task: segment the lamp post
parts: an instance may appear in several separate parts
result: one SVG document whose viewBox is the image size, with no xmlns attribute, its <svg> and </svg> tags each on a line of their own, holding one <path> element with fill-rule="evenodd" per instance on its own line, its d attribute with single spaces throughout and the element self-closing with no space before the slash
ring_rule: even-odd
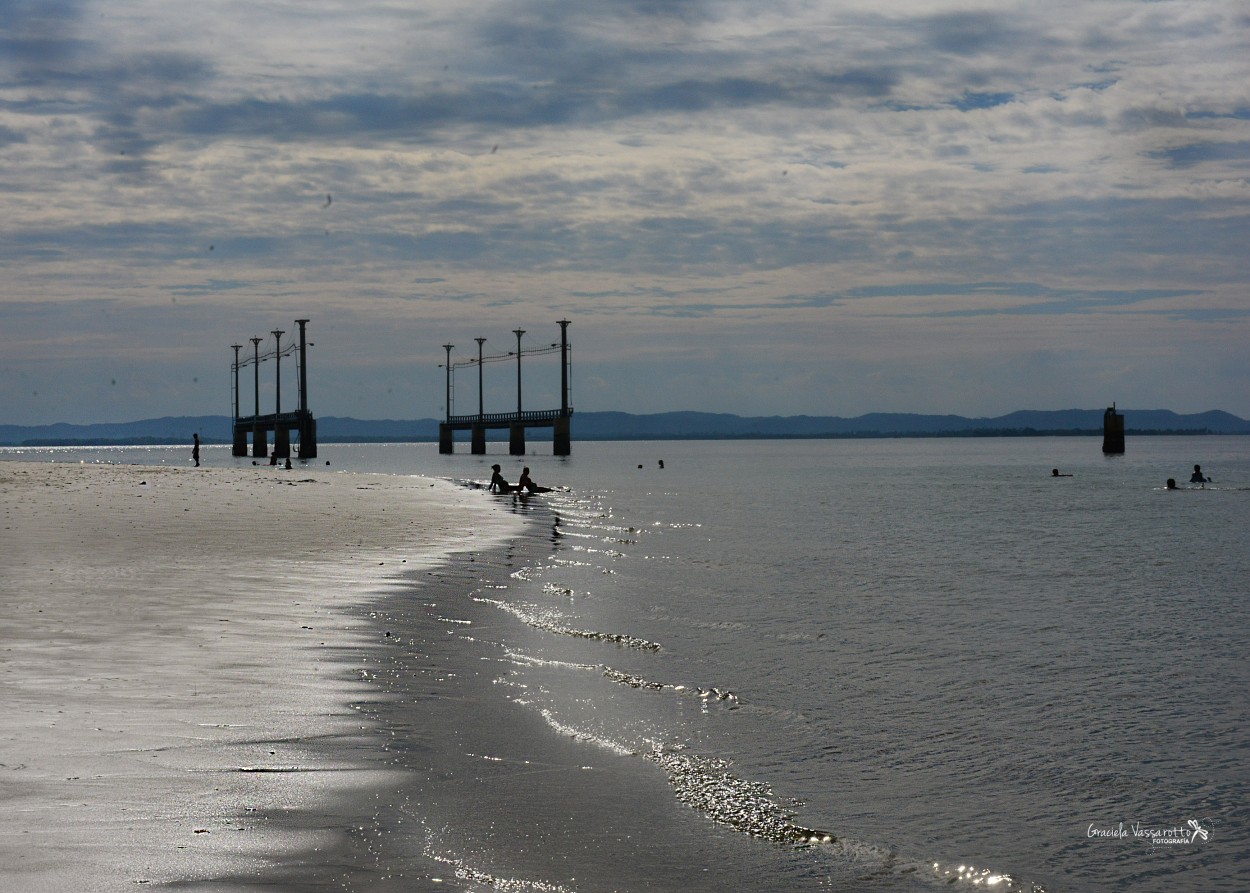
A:
<svg viewBox="0 0 1250 893">
<path fill-rule="evenodd" d="M 280 406 L 280 361 L 281 357 L 280 342 L 280 336 L 284 333 L 283 330 L 271 330 L 275 338 L 276 385 L 275 394 L 275 416 L 279 415 L 281 411 Z"/>
<path fill-rule="evenodd" d="M 254 417 L 258 418 L 260 414 L 259 411 L 259 362 L 258 347 L 259 343 L 262 339 L 259 337 L 253 337 L 250 339 L 254 346 L 254 395 L 255 399 L 254 410 Z"/>
<path fill-rule="evenodd" d="M 235 344 L 231 346 L 235 355 L 233 369 L 234 387 L 233 414 L 236 421 L 239 417 L 239 351 L 243 345 Z"/>
<path fill-rule="evenodd" d="M 557 321 L 561 328 L 561 414 L 567 417 L 569 409 L 568 368 L 568 351 L 567 328 L 570 323 L 567 319 Z"/>
<path fill-rule="evenodd" d="M 478 363 L 479 369 L 479 422 L 484 414 L 483 385 L 483 344 L 487 339 L 484 337 L 477 337 L 473 340 L 477 342 L 479 349 Z"/>
<path fill-rule="evenodd" d="M 306 319 L 299 319 L 295 321 L 299 327 L 299 358 L 299 389 L 300 393 L 299 406 L 300 415 L 305 418 L 308 414 L 306 351 L 307 347 L 305 326 L 310 321 Z"/>
<path fill-rule="evenodd" d="M 446 418 L 449 423 L 452 414 L 451 397 L 451 369 L 450 354 L 455 345 L 449 343 L 443 345 L 446 352 L 446 395 L 445 400 Z"/>
<path fill-rule="evenodd" d="M 519 328 L 513 331 L 517 338 L 517 413 L 518 421 L 520 421 L 522 410 L 521 366 L 521 356 L 522 352 L 521 345 L 521 338 L 525 334 L 525 330 Z"/>
</svg>

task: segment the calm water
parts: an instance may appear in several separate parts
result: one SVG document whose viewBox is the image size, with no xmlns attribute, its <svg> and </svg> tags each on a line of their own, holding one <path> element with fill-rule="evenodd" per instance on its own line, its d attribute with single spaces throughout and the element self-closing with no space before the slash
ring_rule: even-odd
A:
<svg viewBox="0 0 1250 893">
<path fill-rule="evenodd" d="M 394 834 L 388 855 L 432 854 L 484 888 L 563 890 L 725 889 L 776 890 L 933 890 L 947 887 L 1060 891 L 1243 890 L 1250 888 L 1247 740 L 1250 438 L 1130 438 L 1126 457 L 1103 458 L 1098 438 L 734 442 L 574 443 L 574 457 L 527 456 L 536 481 L 571 489 L 525 500 L 491 496 L 532 519 L 527 537 L 442 590 L 424 636 L 458 644 L 444 652 L 440 686 L 458 674 L 479 679 L 476 697 L 496 700 L 512 746 L 524 736 L 550 748 L 547 788 L 525 775 L 430 778 L 398 811 L 409 820 L 410 839 Z M 514 481 L 522 464 L 492 443 L 492 456 L 439 457 L 433 445 L 324 446 L 316 466 L 485 481 L 493 461 Z M 446 760 L 504 749 L 501 720 L 462 716 L 467 687 L 430 709 L 446 740 L 423 731 L 422 747 Z M 43 458 L 186 463 L 188 449 L 36 452 Z M 403 674 L 434 686 L 429 649 L 407 654 Z M 1183 482 L 1196 461 L 1217 481 L 1203 489 L 1163 490 L 1168 476 Z M 557 813 L 577 815 L 577 832 L 556 834 Z M 224 448 L 206 450 L 206 464 L 234 463 Z M 585 763 L 585 779 L 568 772 L 569 761 Z"/>
</svg>

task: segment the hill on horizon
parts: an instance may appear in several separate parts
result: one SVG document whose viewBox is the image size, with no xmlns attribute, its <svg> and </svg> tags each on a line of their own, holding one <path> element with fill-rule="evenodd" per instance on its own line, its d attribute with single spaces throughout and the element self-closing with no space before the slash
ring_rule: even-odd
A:
<svg viewBox="0 0 1250 893">
<path fill-rule="evenodd" d="M 905 413 L 871 413 L 852 418 L 825 416 L 752 417 L 691 411 L 644 414 L 617 412 L 579 412 L 573 416 L 574 440 L 835 438 L 848 437 L 1088 435 L 1101 433 L 1103 408 L 1047 411 L 1022 410 L 991 418 Z M 197 431 L 205 443 L 231 443 L 232 418 L 225 416 L 181 416 L 125 422 L 78 425 L 65 423 L 32 426 L 0 425 L 0 446 L 175 444 L 188 442 Z M 317 419 L 319 442 L 396 442 L 437 440 L 439 420 L 431 418 L 408 420 L 370 420 L 329 416 Z M 1121 410 L 1129 433 L 1250 434 L 1250 421 L 1220 410 L 1180 415 L 1169 410 Z M 505 432 L 493 432 L 494 437 L 507 437 Z"/>
</svg>

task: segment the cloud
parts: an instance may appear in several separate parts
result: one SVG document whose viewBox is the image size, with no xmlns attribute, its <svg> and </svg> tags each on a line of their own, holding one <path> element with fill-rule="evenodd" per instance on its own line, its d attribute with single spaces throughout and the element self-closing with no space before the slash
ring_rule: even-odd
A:
<svg viewBox="0 0 1250 893">
<path fill-rule="evenodd" d="M 943 409 L 987 414 L 1016 408 L 979 395 L 987 368 L 1011 395 L 1031 392 L 985 352 L 1064 338 L 1067 358 L 1093 343 L 1112 365 L 1161 340 L 1238 368 L 1227 322 L 1240 318 L 1247 272 L 1250 24 L 1227 3 L 974 3 L 949 0 L 802 2 L 572 2 L 365 4 L 171 6 L 154 0 L 108 5 L 0 1 L 0 251 L 7 275 L 0 307 L 0 358 L 20 355 L 45 334 L 18 302 L 85 308 L 102 299 L 144 339 L 144 309 L 163 338 L 170 319 L 189 321 L 225 345 L 298 316 L 335 331 L 355 359 L 331 394 L 372 393 L 369 369 L 434 358 L 445 339 L 464 340 L 483 320 L 507 330 L 567 316 L 589 353 L 636 383 L 625 409 L 686 408 L 703 395 L 730 403 L 735 384 L 774 404 L 841 413 L 840 398 L 871 408 L 905 408 L 909 395 L 881 387 L 853 397 L 830 380 L 874 382 L 873 361 L 907 370 L 917 400 L 951 400 Z M 761 388 L 770 360 L 735 346 L 806 357 L 814 368 L 782 377 L 797 393 Z M 64 316 L 85 365 L 99 346 L 92 310 Z M 1250 414 L 1245 387 L 1229 381 L 1227 408 Z M 633 344 L 654 345 L 656 368 L 639 371 Z M 438 377 L 405 393 L 438 404 Z M 677 381 L 705 382 L 687 396 L 665 382 L 666 367 Z M 412 415 L 411 407 L 380 403 L 376 415 Z M 22 397 L 13 412 L 44 412 Z M 211 322 L 210 309 L 231 322 L 230 332 Z M 611 380 L 605 364 L 584 378 Z M 152 378 L 173 374 L 153 359 Z"/>
</svg>

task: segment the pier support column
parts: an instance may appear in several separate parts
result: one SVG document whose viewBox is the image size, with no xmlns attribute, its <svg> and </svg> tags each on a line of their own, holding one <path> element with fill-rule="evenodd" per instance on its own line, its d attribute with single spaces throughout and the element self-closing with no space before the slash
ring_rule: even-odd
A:
<svg viewBox="0 0 1250 893">
<path fill-rule="evenodd" d="M 486 430 L 485 426 L 479 425 L 474 425 L 471 434 L 471 453 L 474 455 L 484 455 L 486 452 Z"/>
<path fill-rule="evenodd" d="M 317 438 L 316 431 L 317 427 L 315 418 L 307 417 L 301 420 L 299 431 L 299 450 L 298 454 L 301 459 L 311 459 L 317 457 Z"/>
<path fill-rule="evenodd" d="M 440 423 L 439 428 L 439 454 L 454 454 L 454 433 L 450 425 L 444 423 Z"/>
<path fill-rule="evenodd" d="M 237 424 L 233 426 L 233 438 L 232 455 L 236 457 L 246 457 L 248 452 L 247 439 L 247 428 Z"/>
<path fill-rule="evenodd" d="M 571 456 L 571 448 L 570 417 L 565 414 L 554 419 L 553 446 L 553 456 Z"/>
<path fill-rule="evenodd" d="M 290 442 L 290 430 L 284 425 L 276 425 L 274 432 L 274 441 L 273 458 L 286 459 L 290 458 L 291 453 Z"/>
<path fill-rule="evenodd" d="M 255 458 L 264 458 L 268 456 L 267 429 L 257 425 L 253 430 L 252 456 Z"/>
<path fill-rule="evenodd" d="M 510 425 L 510 447 L 509 449 L 510 455 L 519 456 L 524 456 L 526 451 L 525 436 L 525 429 L 524 425 L 519 423 Z"/>
</svg>

